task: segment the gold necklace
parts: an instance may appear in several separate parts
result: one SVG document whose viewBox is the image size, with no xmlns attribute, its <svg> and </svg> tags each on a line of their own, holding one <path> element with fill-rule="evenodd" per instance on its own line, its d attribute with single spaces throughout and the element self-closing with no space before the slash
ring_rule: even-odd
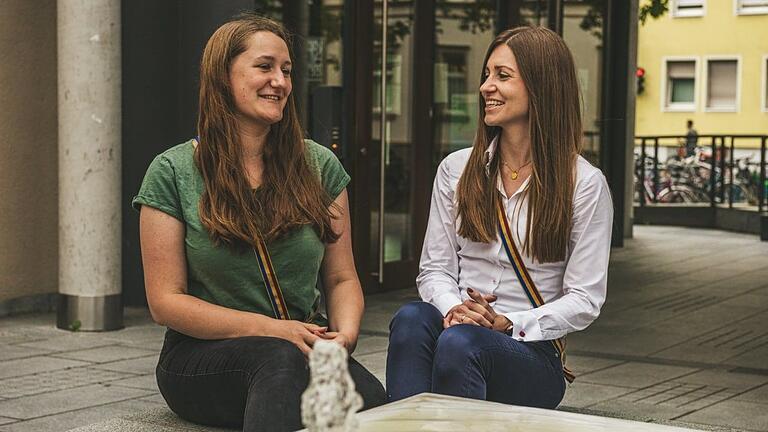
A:
<svg viewBox="0 0 768 432">
<path fill-rule="evenodd" d="M 519 176 L 519 171 L 521 170 L 532 162 L 532 160 L 530 160 L 517 168 L 517 169 L 512 168 L 507 162 L 502 159 L 501 160 L 502 164 L 508 167 L 511 172 L 511 176 L 510 176 L 512 180 L 516 180 Z"/>
</svg>

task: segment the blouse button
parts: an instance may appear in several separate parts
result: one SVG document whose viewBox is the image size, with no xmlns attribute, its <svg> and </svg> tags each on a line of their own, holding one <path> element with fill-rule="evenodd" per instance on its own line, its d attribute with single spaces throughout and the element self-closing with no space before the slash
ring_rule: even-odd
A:
<svg viewBox="0 0 768 432">
<path fill-rule="evenodd" d="M 519 334 L 520 337 L 525 337 L 525 333 L 524 331 L 520 331 Z"/>
</svg>

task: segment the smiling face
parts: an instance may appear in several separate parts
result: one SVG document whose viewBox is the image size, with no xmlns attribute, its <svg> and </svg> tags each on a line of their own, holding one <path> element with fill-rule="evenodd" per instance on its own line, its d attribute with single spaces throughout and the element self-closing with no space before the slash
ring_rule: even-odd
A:
<svg viewBox="0 0 768 432">
<path fill-rule="evenodd" d="M 515 124 L 528 125 L 528 93 L 519 71 L 515 56 L 510 48 L 505 44 L 501 44 L 494 49 L 489 57 L 484 72 L 486 78 L 480 87 L 480 91 L 485 103 L 484 113 L 485 113 L 484 121 L 486 125 L 491 126 L 507 127 Z"/>
<path fill-rule="evenodd" d="M 260 128 L 266 128 L 282 119 L 288 97 L 292 90 L 291 75 L 292 65 L 288 48 L 284 40 L 273 33 L 266 31 L 259 31 L 249 37 L 246 50 L 236 57 L 231 63 L 229 75 L 231 89 L 237 112 L 241 120 Z"/>
</svg>

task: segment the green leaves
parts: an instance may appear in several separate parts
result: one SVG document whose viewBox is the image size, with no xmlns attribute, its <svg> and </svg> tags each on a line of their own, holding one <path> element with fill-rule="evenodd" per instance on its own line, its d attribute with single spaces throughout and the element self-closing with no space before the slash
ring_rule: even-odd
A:
<svg viewBox="0 0 768 432">
<path fill-rule="evenodd" d="M 665 14 L 668 10 L 668 6 L 669 0 L 647 0 L 641 5 L 639 13 L 639 19 L 641 24 L 645 24 L 645 22 L 648 17 L 649 16 L 655 19 Z"/>
</svg>

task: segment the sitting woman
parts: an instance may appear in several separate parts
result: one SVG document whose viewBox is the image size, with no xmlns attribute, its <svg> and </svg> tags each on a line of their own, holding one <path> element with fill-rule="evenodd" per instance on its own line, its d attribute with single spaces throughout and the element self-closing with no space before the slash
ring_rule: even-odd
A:
<svg viewBox="0 0 768 432">
<path fill-rule="evenodd" d="M 246 431 L 284 431 L 301 429 L 301 395 L 308 384 L 307 354 L 318 339 L 334 340 L 352 353 L 357 340 L 364 300 L 352 257 L 347 192 L 349 177 L 330 150 L 303 138 L 292 96 L 290 41 L 282 25 L 256 15 L 244 15 L 220 27 L 209 39 L 201 60 L 198 137 L 156 156 L 132 205 L 140 210 L 140 235 L 148 304 L 154 320 L 168 328 L 156 372 L 158 385 L 170 408 L 184 419 L 209 425 L 242 427 Z M 382 384 L 359 363 L 349 358 L 349 369 L 367 409 L 386 401 Z M 329 321 L 319 314 L 318 274 L 323 275 Z"/>
<path fill-rule="evenodd" d="M 479 122 L 473 147 L 452 153 L 440 164 L 433 188 L 430 214 L 417 283 L 422 302 L 408 303 L 397 312 L 390 325 L 390 341 L 386 374 L 388 398 L 395 401 L 424 391 L 518 405 L 553 408 L 563 399 L 566 379 L 573 379 L 564 363 L 564 335 L 586 328 L 596 318 L 605 299 L 613 213 L 609 189 L 602 173 L 579 155 L 582 136 L 579 93 L 573 58 L 565 43 L 556 33 L 544 28 L 523 27 L 501 32 L 487 49 L 479 94 Z"/>
</svg>

